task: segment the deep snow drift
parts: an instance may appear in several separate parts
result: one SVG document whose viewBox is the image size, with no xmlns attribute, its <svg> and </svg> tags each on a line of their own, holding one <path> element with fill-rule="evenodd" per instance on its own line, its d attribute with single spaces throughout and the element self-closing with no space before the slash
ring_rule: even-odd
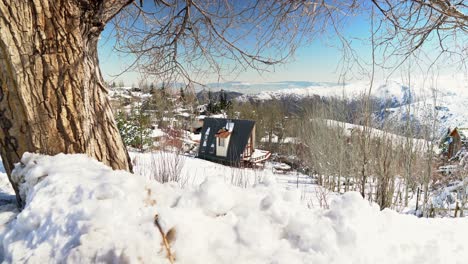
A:
<svg viewBox="0 0 468 264">
<path fill-rule="evenodd" d="M 76 263 L 102 262 L 167 263 L 160 235 L 153 223 L 153 215 L 158 212 L 164 231 L 175 227 L 176 235 L 171 245 L 178 263 L 451 263 L 465 263 L 468 258 L 468 221 L 464 219 L 422 219 L 388 210 L 380 211 L 376 205 L 370 205 L 356 193 L 348 193 L 336 197 L 329 210 L 319 209 L 307 209 L 300 201 L 300 193 L 284 190 L 270 177 L 263 178 L 261 182 L 247 188 L 239 188 L 215 177 L 208 177 L 199 185 L 181 188 L 176 184 L 161 184 L 121 171 L 115 171 L 83 155 L 59 155 L 52 157 L 26 153 L 23 158 L 24 167 L 16 167 L 15 176 L 24 179 L 22 191 L 27 198 L 26 208 L 0 233 L 4 259 L 5 263 L 55 263 L 59 262 Z"/>
</svg>

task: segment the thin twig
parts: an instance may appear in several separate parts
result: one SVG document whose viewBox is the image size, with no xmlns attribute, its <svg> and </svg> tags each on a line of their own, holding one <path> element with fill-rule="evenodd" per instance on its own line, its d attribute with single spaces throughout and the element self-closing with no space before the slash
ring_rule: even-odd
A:
<svg viewBox="0 0 468 264">
<path fill-rule="evenodd" d="M 167 253 L 167 257 L 171 264 L 175 263 L 175 259 L 171 252 L 169 243 L 165 234 L 159 222 L 159 216 L 157 213 L 154 217 L 154 223 L 157 227 L 163 239 L 163 243 Z"/>
</svg>

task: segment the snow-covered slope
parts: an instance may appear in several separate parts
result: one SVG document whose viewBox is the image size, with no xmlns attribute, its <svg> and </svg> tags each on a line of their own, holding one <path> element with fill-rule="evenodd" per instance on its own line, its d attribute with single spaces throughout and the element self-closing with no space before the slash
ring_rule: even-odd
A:
<svg viewBox="0 0 468 264">
<path fill-rule="evenodd" d="M 210 90 L 214 91 L 218 91 L 222 89 L 230 91 L 238 92 L 244 94 L 253 95 L 257 94 L 261 92 L 274 92 L 279 90 L 294 89 L 301 89 L 313 86 L 327 86 L 334 85 L 333 83 L 319 82 L 297 81 L 283 81 L 279 82 L 258 82 L 254 83 L 250 82 L 232 82 L 214 83 L 210 83 L 205 86 Z M 195 89 L 203 89 L 201 86 Z"/>
<path fill-rule="evenodd" d="M 325 120 L 327 125 L 329 126 L 341 128 L 347 136 L 351 136 L 352 131 L 365 131 L 373 138 L 380 138 L 390 140 L 397 146 L 401 146 L 405 144 L 408 140 L 411 141 L 411 145 L 413 146 L 413 149 L 418 151 L 423 152 L 427 151 L 431 144 L 432 143 L 423 139 L 412 138 L 408 138 L 403 136 L 391 133 L 387 131 L 376 129 L 377 128 L 366 127 L 359 125 L 342 122 L 334 120 Z M 435 147 L 433 149 L 437 154 L 439 150 Z"/>
<path fill-rule="evenodd" d="M 273 90 L 260 91 L 256 94 L 248 94 L 243 96 L 238 100 L 246 100 L 250 99 L 259 100 L 266 100 L 288 98 L 297 98 L 297 99 L 314 96 L 330 97 L 334 97 L 350 99 L 356 99 L 368 94 L 369 90 L 369 84 L 364 82 L 357 82 L 344 85 L 339 85 L 323 83 L 311 83 L 312 85 L 305 87 L 290 87 L 281 89 Z M 391 106 L 396 106 L 413 102 L 413 97 L 412 92 L 407 86 L 395 81 L 377 83 L 371 90 L 371 95 L 372 97 L 384 100 Z"/>
<path fill-rule="evenodd" d="M 175 184 L 159 184 L 122 171 L 115 171 L 83 155 L 58 155 L 53 157 L 27 153 L 22 160 L 24 166 L 17 166 L 14 177 L 21 177 L 24 181 L 22 189 L 27 198 L 26 208 L 2 231 L 0 243 L 5 263 L 168 263 L 160 234 L 153 224 L 153 216 L 158 213 L 162 228 L 165 232 L 172 229 L 170 245 L 177 263 L 394 263 L 464 263 L 468 257 L 468 222 L 464 219 L 421 219 L 408 215 L 402 215 L 390 210 L 380 211 L 376 205 L 371 205 L 356 193 L 349 193 L 336 197 L 329 210 L 306 208 L 300 201 L 300 196 L 295 192 L 286 191 L 278 186 L 273 179 L 267 178 L 251 187 L 239 188 L 215 178 L 207 178 L 199 185 L 182 189 Z"/>
<path fill-rule="evenodd" d="M 412 122 L 425 123 L 430 124 L 435 116 L 437 129 L 441 133 L 447 130 L 447 128 L 452 128 L 457 127 L 468 128 L 468 90 L 465 92 L 440 94 L 435 100 L 431 99 L 423 100 L 406 105 L 386 109 L 387 117 L 390 121 L 404 122 L 408 117 Z"/>
<path fill-rule="evenodd" d="M 434 116 L 439 120 L 439 126 L 442 130 L 448 127 L 468 127 L 468 76 L 460 74 L 440 76 L 435 80 L 424 78 L 414 78 L 411 83 L 411 89 L 407 82 L 393 80 L 381 81 L 376 81 L 371 90 L 371 96 L 374 101 L 380 104 L 379 109 L 376 109 L 375 116 L 380 123 L 389 117 L 391 121 L 400 122 L 404 122 L 408 117 L 414 123 L 422 124 Z M 354 82 L 344 85 L 338 85 L 327 83 L 310 83 L 308 87 L 301 86 L 285 87 L 281 89 L 277 89 L 257 90 L 257 94 L 245 94 L 237 99 L 243 101 L 250 100 L 293 99 L 297 100 L 308 97 L 318 96 L 328 98 L 332 97 L 350 100 L 360 99 L 369 92 L 369 82 Z M 407 114 L 408 109 L 411 109 L 409 117 Z"/>
</svg>

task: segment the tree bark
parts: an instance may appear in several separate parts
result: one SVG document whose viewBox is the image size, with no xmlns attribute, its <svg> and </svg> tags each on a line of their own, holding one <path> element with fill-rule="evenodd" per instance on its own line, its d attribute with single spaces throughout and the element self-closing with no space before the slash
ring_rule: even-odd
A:
<svg viewBox="0 0 468 264">
<path fill-rule="evenodd" d="M 20 206 L 22 202 L 18 194 L 18 183 L 12 181 L 10 175 L 15 163 L 19 162 L 24 151 L 53 155 L 60 153 L 84 153 L 116 169 L 131 170 L 128 154 L 121 139 L 112 114 L 107 93 L 99 67 L 97 48 L 99 36 L 107 22 L 132 0 L 0 0 L 0 151 L 5 169 L 15 190 Z"/>
</svg>

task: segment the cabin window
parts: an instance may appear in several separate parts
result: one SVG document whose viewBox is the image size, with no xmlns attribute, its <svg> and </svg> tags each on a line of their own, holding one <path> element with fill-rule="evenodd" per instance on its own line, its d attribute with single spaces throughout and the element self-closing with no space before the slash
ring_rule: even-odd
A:
<svg viewBox="0 0 468 264">
<path fill-rule="evenodd" d="M 211 144 L 209 150 L 209 154 L 214 154 L 215 152 L 215 144 L 213 144 L 215 143 Z"/>
<path fill-rule="evenodd" d="M 208 127 L 205 133 L 204 138 L 202 144 L 203 147 L 206 147 L 207 145 L 207 143 L 210 131 L 210 127 Z"/>
<path fill-rule="evenodd" d="M 229 120 L 228 120 L 225 127 L 227 131 L 232 132 L 234 128 L 234 122 L 233 122 Z"/>
<path fill-rule="evenodd" d="M 225 138 L 217 138 L 219 139 L 218 146 L 223 147 L 225 147 Z"/>
</svg>

